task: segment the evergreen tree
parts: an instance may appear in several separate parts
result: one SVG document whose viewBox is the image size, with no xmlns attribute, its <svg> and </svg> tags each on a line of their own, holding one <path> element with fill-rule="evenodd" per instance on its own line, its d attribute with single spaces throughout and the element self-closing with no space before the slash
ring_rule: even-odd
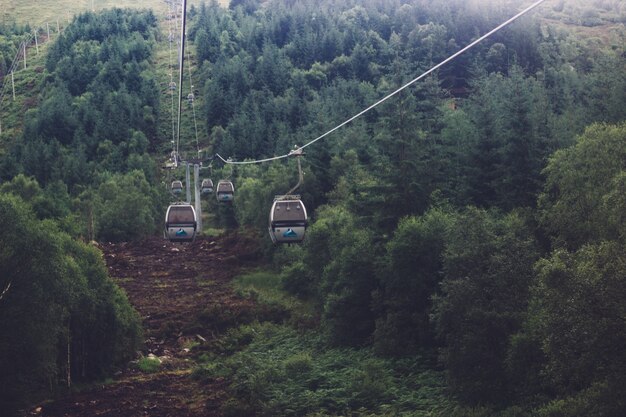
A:
<svg viewBox="0 0 626 417">
<path fill-rule="evenodd" d="M 0 409 L 9 414 L 46 392 L 50 395 L 69 374 L 73 380 L 84 381 L 102 377 L 132 357 L 140 341 L 140 329 L 139 318 L 129 304 L 124 294 L 109 279 L 100 252 L 74 240 L 60 231 L 52 221 L 38 221 L 27 203 L 12 195 L 0 194 L 0 222 L 3 226 L 3 233 L 0 239 L 0 268 L 3 272 L 0 276 Z"/>
<path fill-rule="evenodd" d="M 444 277 L 442 281 L 442 294 L 435 299 L 434 321 L 439 335 L 444 345 L 441 354 L 449 379 L 450 386 L 463 402 L 475 405 L 486 403 L 504 405 L 511 399 L 512 390 L 507 373 L 506 361 L 511 336 L 520 330 L 528 304 L 530 283 L 533 276 L 532 267 L 538 256 L 536 244 L 527 227 L 519 215 L 511 214 L 504 216 L 476 209 L 469 209 L 456 218 L 450 228 L 443 259 Z"/>
<path fill-rule="evenodd" d="M 569 148 L 557 151 L 550 160 L 544 172 L 546 176 L 546 185 L 539 201 L 539 207 L 542 224 L 552 238 L 555 246 L 576 250 L 586 244 L 607 239 L 613 240 L 619 235 L 621 216 L 609 202 L 616 198 L 622 172 L 625 168 L 626 154 L 626 128 L 625 124 L 615 125 L 596 124 L 591 126 L 577 140 L 576 144 Z"/>
<path fill-rule="evenodd" d="M 442 278 L 443 254 L 447 235 L 452 222 L 452 216 L 441 209 L 432 209 L 419 218 L 411 217 L 401 220 L 392 238 L 387 244 L 387 255 L 379 277 L 380 282 L 383 314 L 376 324 L 375 345 L 379 351 L 395 354 L 412 354 L 420 348 L 432 346 L 434 341 L 434 332 L 429 318 L 432 313 L 432 297 L 439 292 L 439 285 Z"/>
</svg>

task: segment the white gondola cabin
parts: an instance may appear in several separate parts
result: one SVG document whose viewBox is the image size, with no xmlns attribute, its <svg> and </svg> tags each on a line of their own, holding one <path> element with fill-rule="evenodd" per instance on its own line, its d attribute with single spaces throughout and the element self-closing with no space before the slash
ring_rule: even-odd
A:
<svg viewBox="0 0 626 417">
<path fill-rule="evenodd" d="M 276 199 L 273 204 L 270 212 L 269 223 L 269 232 L 273 243 L 300 243 L 304 238 L 308 219 L 305 206 L 299 198 L 286 198 L 282 199 Z"/>
<path fill-rule="evenodd" d="M 170 82 L 169 85 L 169 90 L 173 91 L 176 90 L 176 83 L 174 82 Z"/>
<path fill-rule="evenodd" d="M 201 193 L 204 194 L 211 194 L 213 191 L 213 183 L 211 179 L 203 179 L 202 183 L 201 184 Z"/>
<path fill-rule="evenodd" d="M 228 203 L 233 201 L 234 197 L 234 184 L 230 181 L 224 180 L 220 180 L 218 183 L 216 192 L 217 200 L 220 202 L 224 202 Z"/>
<path fill-rule="evenodd" d="M 188 204 L 173 204 L 168 207 L 165 220 L 165 236 L 172 242 L 190 242 L 194 240 L 196 235 L 197 223 L 196 213 L 194 207 Z"/>
<path fill-rule="evenodd" d="M 174 181 L 173 181 L 171 185 L 171 189 L 174 194 L 178 194 L 182 193 L 183 189 L 183 186 L 182 181 L 176 180 Z"/>
</svg>

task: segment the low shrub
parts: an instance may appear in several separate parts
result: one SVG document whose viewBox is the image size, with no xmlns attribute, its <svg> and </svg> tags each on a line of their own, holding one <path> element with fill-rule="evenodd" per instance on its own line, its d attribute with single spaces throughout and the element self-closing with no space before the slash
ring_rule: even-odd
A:
<svg viewBox="0 0 626 417">
<path fill-rule="evenodd" d="M 445 384 L 442 372 L 432 370 L 432 359 L 422 356 L 395 360 L 376 357 L 371 349 L 343 349 L 326 347 L 324 339 L 317 332 L 299 331 L 288 326 L 269 323 L 255 323 L 228 332 L 215 347 L 214 356 L 207 355 L 203 358 L 208 361 L 194 371 L 194 378 L 201 379 L 224 377 L 231 381 L 229 388 L 230 400 L 224 403 L 221 410 L 224 415 L 293 416 L 323 416 L 346 415 L 356 416 L 377 415 L 440 415 L 452 406 L 445 394 Z M 232 353 L 238 346 L 240 350 L 225 358 L 223 353 Z"/>
<path fill-rule="evenodd" d="M 158 358 L 148 357 L 141 357 L 137 363 L 137 366 L 139 370 L 145 373 L 154 373 L 158 372 L 161 366 L 161 362 Z"/>
</svg>

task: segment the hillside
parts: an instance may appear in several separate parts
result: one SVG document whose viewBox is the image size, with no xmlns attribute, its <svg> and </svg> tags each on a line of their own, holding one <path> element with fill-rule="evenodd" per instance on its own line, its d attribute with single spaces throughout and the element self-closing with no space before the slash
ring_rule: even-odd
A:
<svg viewBox="0 0 626 417">
<path fill-rule="evenodd" d="M 177 245 L 164 242 L 157 237 L 133 244 L 106 244 L 101 247 L 111 276 L 126 292 L 131 302 L 141 315 L 146 343 L 138 360 L 130 367 L 103 385 L 97 385 L 85 392 L 79 392 L 63 400 L 33 408 L 33 414 L 49 417 L 90 417 L 95 415 L 113 417 L 133 417 L 143 415 L 158 417 L 174 416 L 181 417 L 219 416 L 219 406 L 225 396 L 225 381 L 199 382 L 190 377 L 197 364 L 197 356 L 190 353 L 191 349 L 215 344 L 217 335 L 234 322 L 241 323 L 267 319 L 271 313 L 258 307 L 249 299 L 236 295 L 230 283 L 232 278 L 258 265 L 259 253 L 255 243 L 244 236 L 234 234 L 213 239 L 201 239 L 193 245 Z"/>
<path fill-rule="evenodd" d="M 18 1 L 0 0 L 0 7 L 1 12 L 0 21 L 3 23 L 9 23 L 14 21 L 20 24 L 28 24 L 35 26 L 47 22 L 54 25 L 58 19 L 63 23 L 69 21 L 73 15 L 88 11 L 97 11 L 113 7 L 126 8 L 153 9 L 156 13 L 160 10 L 165 10 L 167 6 L 163 0 L 79 0 L 75 1 L 69 0 L 60 0 Z M 188 0 L 187 2 L 189 7 L 193 5 L 197 6 L 201 4 L 202 0 Z M 228 6 L 228 0 L 219 0 L 218 3 L 225 7 Z"/>
<path fill-rule="evenodd" d="M 624 25 L 626 21 L 626 7 L 623 2 L 607 0 L 586 1 L 580 0 L 557 1 L 548 8 L 544 14 L 544 21 L 549 25 L 556 28 L 561 28 L 577 35 L 591 43 L 596 43 L 598 47 L 607 46 L 618 49 L 623 49 L 626 36 L 626 30 Z"/>
<path fill-rule="evenodd" d="M 182 84 L 169 89 L 175 72 L 175 27 L 165 2 L 154 2 L 152 10 L 110 9 L 82 13 L 36 52 L 28 48 L 29 68 L 16 72 L 17 99 L 3 104 L 0 162 L 0 333 L 0 410 L 51 417 L 123 416 L 396 417 L 621 417 L 626 409 L 626 282 L 626 56 L 624 52 L 624 10 L 621 1 L 549 1 L 437 71 L 337 130 L 330 130 L 506 20 L 522 6 L 513 0 L 352 0 L 290 1 L 236 0 L 232 9 L 213 3 L 195 7 L 187 25 L 189 59 Z M 166 206 L 180 200 L 169 188 L 170 181 L 184 177 L 183 170 L 162 170 L 172 139 L 172 99 L 191 90 L 189 68 L 193 79 L 194 106 L 183 100 L 181 155 L 195 155 L 197 147 L 224 156 L 245 164 L 233 166 L 212 158 L 212 181 L 227 178 L 235 184 L 235 202 L 226 205 L 207 193 L 202 202 L 206 223 L 193 244 L 172 244 L 161 237 Z M 271 203 L 299 181 L 294 159 L 264 160 L 305 144 L 303 184 L 296 190 L 308 216 L 304 243 L 274 247 L 267 235 Z M 12 48 L 25 28 L 9 24 L 1 48 Z M 30 13 L 23 3 L 12 10 L 17 21 Z M 51 3 L 41 1 L 43 20 L 54 11 Z M 96 9 L 114 3 L 94 1 Z"/>
</svg>

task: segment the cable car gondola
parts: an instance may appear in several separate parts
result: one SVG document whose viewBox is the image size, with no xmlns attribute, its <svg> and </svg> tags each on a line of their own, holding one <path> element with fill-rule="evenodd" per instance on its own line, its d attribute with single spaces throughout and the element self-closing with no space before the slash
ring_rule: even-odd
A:
<svg viewBox="0 0 626 417">
<path fill-rule="evenodd" d="M 308 219 L 306 209 L 299 196 L 282 196 L 275 199 L 270 212 L 269 225 L 269 232 L 273 243 L 300 243 L 304 238 Z"/>
<path fill-rule="evenodd" d="M 178 180 L 174 180 L 171 185 L 171 189 L 174 194 L 178 194 L 182 193 L 183 189 L 183 186 L 182 181 Z"/>
<path fill-rule="evenodd" d="M 189 204 L 172 204 L 167 209 L 165 221 L 165 236 L 172 242 L 190 242 L 195 239 L 197 224 L 196 212 L 193 206 Z"/>
<path fill-rule="evenodd" d="M 213 183 L 211 179 L 203 179 L 201 185 L 201 193 L 204 194 L 209 194 L 213 192 Z"/>
<path fill-rule="evenodd" d="M 234 186 L 232 182 L 227 180 L 221 180 L 218 182 L 216 195 L 219 202 L 224 202 L 228 203 L 233 201 L 234 197 Z"/>
</svg>

